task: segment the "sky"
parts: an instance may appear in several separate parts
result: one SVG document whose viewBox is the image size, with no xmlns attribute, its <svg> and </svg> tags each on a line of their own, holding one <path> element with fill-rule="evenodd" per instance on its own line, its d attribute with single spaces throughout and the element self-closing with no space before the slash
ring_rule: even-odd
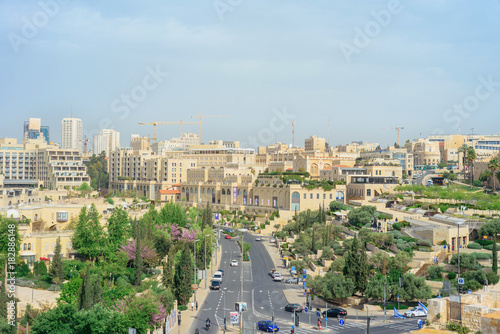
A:
<svg viewBox="0 0 500 334">
<path fill-rule="evenodd" d="M 242 146 L 253 148 L 275 142 L 292 143 L 292 119 L 295 126 L 294 145 L 303 146 L 304 139 L 312 135 L 327 138 L 332 146 L 359 140 L 391 145 L 396 141 L 395 127 L 401 127 L 401 141 L 440 134 L 461 133 L 499 134 L 498 109 L 500 102 L 500 0 L 471 1 L 455 0 L 387 1 L 369 0 L 349 1 L 327 0 L 309 1 L 215 0 L 193 1 L 80 1 L 74 0 L 8 1 L 0 0 L 0 94 L 1 108 L 0 137 L 22 138 L 23 123 L 31 117 L 42 118 L 42 124 L 50 126 L 51 140 L 60 143 L 61 119 L 72 115 L 83 120 L 85 134 L 90 137 L 102 128 L 112 128 L 121 132 L 121 146 L 128 146 L 130 134 L 153 135 L 152 126 L 139 126 L 138 122 L 171 121 L 198 122 L 192 115 L 228 116 L 219 118 L 202 118 L 202 142 L 217 139 L 241 141 Z M 158 129 L 158 140 L 178 137 L 180 130 L 178 125 L 160 125 Z M 199 132 L 199 125 L 183 126 L 185 132 Z"/>
</svg>

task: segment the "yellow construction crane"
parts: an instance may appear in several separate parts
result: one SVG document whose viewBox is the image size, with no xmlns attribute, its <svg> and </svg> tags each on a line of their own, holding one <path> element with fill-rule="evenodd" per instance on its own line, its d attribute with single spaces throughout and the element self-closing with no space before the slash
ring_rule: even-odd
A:
<svg viewBox="0 0 500 334">
<path fill-rule="evenodd" d="M 199 118 L 199 127 L 200 125 L 199 134 L 199 138 L 201 144 L 201 136 L 202 122 L 202 118 L 215 118 L 228 117 L 230 116 L 222 115 L 218 116 L 208 115 L 202 115 L 200 112 L 200 115 L 193 115 L 189 117 L 192 118 Z"/>
<path fill-rule="evenodd" d="M 381 128 L 384 129 L 396 130 L 397 132 L 397 144 L 400 148 L 400 130 L 404 130 L 404 127 L 400 126 L 396 126 L 397 127 L 386 128 Z"/>
<path fill-rule="evenodd" d="M 159 125 L 180 125 L 180 132 L 182 135 L 182 125 L 185 124 L 198 124 L 198 122 L 183 122 L 182 120 L 179 122 L 140 122 L 137 124 L 142 125 L 153 125 L 153 141 L 156 142 L 157 142 L 157 130 L 156 126 Z"/>
</svg>

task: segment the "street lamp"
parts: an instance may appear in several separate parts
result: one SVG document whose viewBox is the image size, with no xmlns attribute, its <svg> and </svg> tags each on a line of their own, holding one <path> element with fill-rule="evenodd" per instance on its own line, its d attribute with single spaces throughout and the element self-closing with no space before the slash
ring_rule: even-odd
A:
<svg viewBox="0 0 500 334">
<path fill-rule="evenodd" d="M 206 238 L 210 235 L 206 235 L 204 236 L 205 250 L 205 265 L 204 269 L 205 275 L 205 289 L 207 289 L 207 280 L 208 278 L 206 276 L 206 268 L 207 270 L 206 266 L 207 266 L 206 260 L 207 262 L 206 255 L 207 257 L 206 250 Z"/>
</svg>

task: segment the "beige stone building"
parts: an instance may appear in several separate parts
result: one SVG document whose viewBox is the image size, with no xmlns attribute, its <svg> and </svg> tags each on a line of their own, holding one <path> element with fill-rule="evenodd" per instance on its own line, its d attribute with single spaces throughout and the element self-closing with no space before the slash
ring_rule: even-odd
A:
<svg viewBox="0 0 500 334">
<path fill-rule="evenodd" d="M 326 149 L 325 143 L 326 143 L 324 138 L 320 138 L 314 135 L 304 140 L 306 141 L 305 142 L 305 151 L 308 152 L 318 152 L 322 153 L 325 152 L 325 147 Z"/>
<path fill-rule="evenodd" d="M 399 179 L 395 176 L 351 176 L 350 181 L 347 185 L 347 200 L 350 201 L 370 200 L 375 197 L 377 197 L 384 193 L 393 192 L 395 187 L 399 185 Z"/>
<path fill-rule="evenodd" d="M 9 184 L 13 186 L 30 185 L 34 187 L 40 184 L 44 187 L 50 189 L 61 189 L 67 187 L 77 187 L 85 182 L 89 183 L 90 179 L 87 175 L 85 166 L 82 161 L 82 156 L 78 150 L 60 149 L 59 146 L 47 144 L 41 139 L 35 139 L 25 140 L 22 144 L 18 144 L 16 139 L 8 138 L 0 139 L 0 174 L 3 174 L 5 184 Z"/>
<path fill-rule="evenodd" d="M 413 154 L 414 160 L 414 164 L 415 168 L 419 168 L 427 165 L 436 166 L 441 162 L 441 154 L 440 147 L 438 142 L 431 141 L 427 139 L 418 139 L 417 141 L 405 143 L 405 147 L 408 152 Z"/>
</svg>

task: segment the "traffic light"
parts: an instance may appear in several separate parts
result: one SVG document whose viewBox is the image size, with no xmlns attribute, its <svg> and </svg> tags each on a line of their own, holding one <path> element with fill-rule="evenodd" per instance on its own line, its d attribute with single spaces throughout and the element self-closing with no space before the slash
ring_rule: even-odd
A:
<svg viewBox="0 0 500 334">
<path fill-rule="evenodd" d="M 298 327 L 299 327 L 299 317 L 300 316 L 296 315 L 295 320 L 295 326 Z"/>
<path fill-rule="evenodd" d="M 310 308 L 310 303 L 308 300 L 306 303 L 306 307 L 309 308 Z"/>
<path fill-rule="evenodd" d="M 403 277 L 401 274 L 399 280 L 399 285 L 400 287 L 404 287 L 404 282 Z"/>
<path fill-rule="evenodd" d="M 463 292 L 463 285 L 461 284 L 458 285 L 458 290 L 459 294 L 462 294 Z"/>
<path fill-rule="evenodd" d="M 294 330 L 295 329 L 291 328 L 291 332 L 289 333 L 294 334 Z"/>
</svg>

